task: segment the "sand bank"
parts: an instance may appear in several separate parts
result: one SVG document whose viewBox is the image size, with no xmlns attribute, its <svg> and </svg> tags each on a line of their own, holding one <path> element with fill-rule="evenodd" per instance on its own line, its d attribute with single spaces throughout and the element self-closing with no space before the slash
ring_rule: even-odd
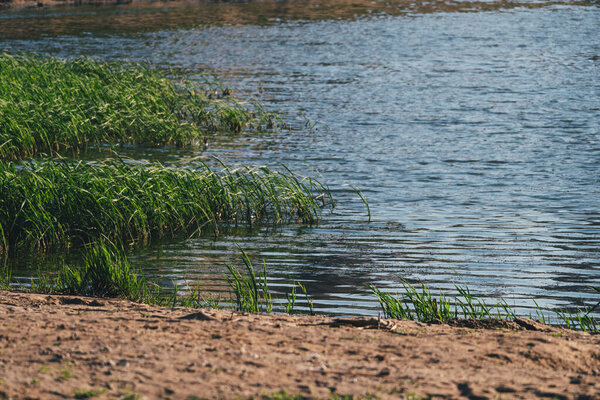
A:
<svg viewBox="0 0 600 400">
<path fill-rule="evenodd" d="M 401 398 L 414 395 L 436 398 L 504 399 L 525 398 L 591 399 L 600 397 L 600 336 L 552 328 L 524 320 L 518 322 L 462 321 L 456 326 L 423 324 L 419 322 L 369 319 L 338 319 L 322 316 L 299 316 L 243 314 L 221 310 L 199 310 L 162 308 L 120 300 L 29 294 L 2 291 L 0 297 L 0 399 L 15 398 L 63 399 L 89 395 L 103 400 L 130 394 L 149 399 L 248 398 L 284 391 L 312 398 L 330 398 L 331 394 L 360 396 L 373 395 L 379 398 Z"/>
</svg>

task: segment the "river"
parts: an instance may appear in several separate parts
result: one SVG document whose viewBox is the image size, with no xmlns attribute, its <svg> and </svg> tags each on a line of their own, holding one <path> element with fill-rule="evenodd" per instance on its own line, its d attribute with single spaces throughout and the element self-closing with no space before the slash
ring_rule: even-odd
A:
<svg viewBox="0 0 600 400">
<path fill-rule="evenodd" d="M 402 280 L 423 281 L 434 291 L 455 292 L 454 284 L 467 284 L 473 293 L 489 299 L 503 298 L 526 314 L 534 300 L 546 307 L 574 306 L 599 298 L 589 286 L 600 287 L 600 7 L 594 2 L 486 2 L 266 1 L 244 3 L 155 3 L 136 5 L 0 10 L 0 50 L 46 54 L 61 57 L 89 56 L 112 61 L 133 60 L 182 71 L 193 80 L 212 73 L 233 87 L 235 94 L 261 101 L 269 109 L 283 113 L 294 129 L 260 133 L 211 136 L 207 149 L 144 148 L 122 149 L 127 156 L 177 165 L 198 157 L 208 160 L 215 156 L 231 165 L 284 165 L 301 174 L 320 175 L 338 201 L 332 211 L 326 210 L 317 226 L 295 225 L 193 239 L 162 242 L 131 254 L 133 264 L 168 287 L 201 281 L 208 287 L 222 287 L 226 264 L 241 265 L 238 246 L 246 250 L 257 265 L 265 264 L 274 290 L 288 290 L 291 279 L 303 282 L 315 300 L 315 310 L 329 314 L 377 314 L 378 304 L 365 285 L 371 283 L 394 292 Z M 37 262 L 25 263 L 17 274 L 22 277 L 35 274 Z M 360 188 L 370 204 L 370 222 L 365 206 L 352 187 Z"/>
</svg>

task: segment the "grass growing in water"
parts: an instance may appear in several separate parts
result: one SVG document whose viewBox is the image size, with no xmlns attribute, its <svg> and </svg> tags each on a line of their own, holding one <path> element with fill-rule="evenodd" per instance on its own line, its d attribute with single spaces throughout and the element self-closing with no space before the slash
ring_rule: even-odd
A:
<svg viewBox="0 0 600 400">
<path fill-rule="evenodd" d="M 244 276 L 233 267 L 228 266 L 231 276 L 226 277 L 233 295 L 232 305 L 235 310 L 243 312 L 261 312 L 272 313 L 275 302 L 271 294 L 267 279 L 266 266 L 263 262 L 263 270 L 257 274 L 246 252 L 242 250 L 242 257 L 248 276 Z M 315 315 L 313 301 L 308 294 L 305 286 L 300 281 L 292 281 L 292 286 L 291 291 L 285 294 L 285 304 L 281 298 L 277 301 L 280 305 L 283 312 L 287 314 L 293 314 L 297 298 L 296 285 L 299 286 L 304 295 L 306 304 L 311 315 Z"/>
<path fill-rule="evenodd" d="M 63 265 L 54 280 L 45 275 L 40 276 L 37 280 L 32 280 L 31 289 L 36 292 L 105 297 L 119 297 L 139 301 L 151 301 L 158 292 L 142 277 L 134 272 L 125 254 L 114 244 L 104 241 L 100 241 L 88 246 L 83 254 L 81 265 L 75 267 Z"/>
<path fill-rule="evenodd" d="M 263 272 L 257 276 L 248 255 L 242 250 L 243 260 L 249 276 L 245 277 L 241 274 L 232 266 L 228 266 L 231 276 L 226 278 L 233 292 L 235 299 L 236 309 L 243 312 L 264 312 L 271 313 L 273 306 L 272 299 L 266 276 L 266 267 L 263 263 Z"/>
<path fill-rule="evenodd" d="M 114 244 L 107 242 L 98 242 L 90 246 L 84 254 L 82 262 L 83 266 L 79 268 L 74 268 L 67 266 L 63 267 L 55 281 L 49 289 L 65 294 L 105 297 L 121 297 L 136 300 L 140 300 L 147 296 L 147 283 L 145 279 L 134 273 L 126 257 Z"/>
<path fill-rule="evenodd" d="M 397 297 L 382 291 L 370 284 L 368 286 L 377 297 L 385 317 L 406 320 L 414 320 L 427 323 L 436 322 L 449 322 L 457 318 L 480 319 L 498 319 L 515 320 L 517 316 L 513 309 L 503 300 L 493 305 L 489 305 L 473 296 L 467 287 L 455 286 L 460 295 L 449 298 L 442 293 L 435 298 L 425 284 L 421 283 L 420 290 L 403 280 L 404 293 Z M 600 322 L 591 314 L 600 307 L 600 301 L 595 306 L 587 307 L 577 312 L 561 309 L 553 310 L 543 309 L 537 306 L 535 319 L 545 324 L 560 325 L 570 329 L 586 331 L 592 333 L 600 333 Z M 544 313 L 553 312 L 556 317 L 552 320 Z M 593 289 L 600 293 L 599 287 Z"/>
<path fill-rule="evenodd" d="M 264 167 L 256 168 L 224 169 L 218 172 L 203 164 L 190 168 L 171 169 L 158 164 L 131 165 L 122 162 L 84 163 L 71 163 L 50 161 L 42 163 L 31 162 L 21 166 L 0 162 L 0 254 L 7 254 L 26 249 L 30 252 L 43 252 L 93 242 L 103 236 L 112 241 L 121 240 L 125 243 L 146 243 L 155 238 L 182 234 L 195 235 L 211 228 L 216 233 L 220 224 L 250 225 L 258 221 L 277 223 L 290 219 L 311 223 L 318 219 L 320 212 L 320 202 L 314 198 L 319 193 L 329 197 L 329 191 L 317 180 L 299 176 L 291 172 L 281 173 Z"/>
<path fill-rule="evenodd" d="M 443 294 L 435 298 L 425 284 L 421 283 L 420 291 L 408 282 L 403 281 L 404 292 L 402 297 L 395 297 L 388 293 L 383 292 L 372 285 L 367 285 L 377 297 L 386 317 L 404 320 L 414 320 L 422 322 L 447 322 L 457 318 L 471 318 L 475 319 L 490 318 L 499 318 L 514 319 L 515 316 L 511 309 L 504 301 L 492 306 L 487 305 L 482 301 L 472 296 L 467 286 L 463 288 L 455 286 L 460 295 L 450 299 Z"/>
<path fill-rule="evenodd" d="M 246 126 L 271 128 L 279 118 L 259 106 L 248 107 L 230 96 L 230 89 L 224 88 L 216 97 L 211 85 L 204 85 L 206 90 L 185 80 L 176 83 L 159 71 L 137 64 L 120 64 L 95 61 L 91 59 L 65 60 L 24 55 L 14 56 L 0 53 L 0 158 L 16 160 L 41 152 L 49 153 L 64 150 L 78 150 L 90 145 L 125 143 L 166 144 L 185 145 L 204 138 L 203 132 L 220 130 L 239 131 Z"/>
<path fill-rule="evenodd" d="M 30 289 L 34 292 L 105 297 L 117 297 L 157 305 L 175 307 L 179 306 L 191 308 L 222 308 L 223 302 L 204 297 L 198 287 L 185 295 L 180 295 L 177 286 L 171 295 L 165 295 L 159 286 L 149 281 L 140 274 L 134 271 L 121 247 L 107 241 L 101 240 L 88 246 L 83 253 L 81 264 L 76 266 L 63 265 L 54 278 L 40 274 L 37 280 L 32 280 Z M 247 276 L 242 275 L 233 267 L 229 267 L 230 275 L 225 277 L 230 286 L 230 302 L 232 309 L 243 312 L 259 312 L 272 313 L 276 299 L 272 298 L 264 264 L 262 273 L 256 274 L 248 255 L 242 249 L 242 259 L 246 268 Z M 304 293 L 310 312 L 314 314 L 313 304 L 304 286 L 299 282 L 294 282 L 292 292 L 285 295 L 287 302 L 287 306 L 279 299 L 282 312 L 293 314 L 296 298 L 295 285 L 299 285 Z M 290 297 L 294 299 L 291 304 Z"/>
<path fill-rule="evenodd" d="M 174 307 L 179 306 L 194 308 L 221 308 L 225 302 L 205 298 L 197 287 L 186 295 L 180 295 L 176 287 L 172 295 L 166 296 L 159 287 L 133 271 L 125 255 L 120 248 L 111 243 L 101 241 L 88 247 L 84 254 L 81 266 L 75 268 L 64 266 L 53 280 L 44 275 L 33 281 L 30 287 L 33 292 L 119 297 L 151 304 Z M 474 297 L 467 288 L 457 287 L 459 296 L 448 297 L 441 294 L 436 298 L 422 282 L 420 290 L 409 283 L 404 281 L 404 296 L 395 297 L 378 289 L 372 285 L 368 285 L 379 300 L 385 317 L 430 323 L 449 322 L 458 318 L 481 319 L 498 319 L 515 320 L 518 316 L 504 300 L 491 306 Z M 231 289 L 230 304 L 234 310 L 245 312 L 272 312 L 276 304 L 280 306 L 282 312 L 292 314 L 297 300 L 295 287 L 297 283 L 304 294 L 311 314 L 314 314 L 313 304 L 304 286 L 299 282 L 294 282 L 291 292 L 285 294 L 285 298 L 273 298 L 268 282 L 265 267 L 257 275 L 247 254 L 242 251 L 242 256 L 247 272 L 246 277 L 230 266 L 230 276 L 226 277 Z M 536 319 L 544 323 L 592 333 L 600 333 L 600 322 L 591 314 L 600 307 L 600 302 L 576 312 L 564 310 L 543 310 L 538 305 Z M 4 283 L 7 288 L 10 284 L 10 275 L 7 273 Z M 556 316 L 552 321 L 547 315 L 548 311 L 554 312 Z M 600 293 L 600 288 L 593 289 Z"/>
</svg>

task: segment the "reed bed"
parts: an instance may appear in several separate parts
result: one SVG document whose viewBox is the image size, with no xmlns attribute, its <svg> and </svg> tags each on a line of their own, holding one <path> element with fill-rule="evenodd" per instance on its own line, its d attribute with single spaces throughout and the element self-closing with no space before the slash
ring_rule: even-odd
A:
<svg viewBox="0 0 600 400">
<path fill-rule="evenodd" d="M 0 158 L 15 160 L 41 153 L 53 153 L 63 150 L 81 150 L 87 146 L 125 143 L 157 145 L 162 144 L 184 145 L 203 140 L 208 131 L 241 131 L 244 127 L 261 128 L 272 128 L 278 120 L 277 116 L 264 110 L 260 105 L 246 105 L 232 97 L 230 89 L 214 84 L 194 84 L 183 79 L 176 81 L 168 78 L 161 72 L 135 63 L 120 64 L 95 61 L 91 59 L 64 60 L 26 55 L 0 54 L 0 154 Z"/>
<path fill-rule="evenodd" d="M 123 162 L 71 163 L 60 161 L 22 163 L 22 165 L 0 162 L 0 254 L 13 255 L 21 251 L 41 253 L 69 248 L 96 241 L 101 238 L 114 242 L 121 240 L 126 244 L 145 244 L 156 238 L 184 235 L 192 236 L 207 232 L 218 233 L 221 226 L 251 225 L 257 223 L 278 224 L 289 220 L 310 223 L 317 221 L 320 215 L 323 198 L 330 196 L 328 189 L 315 179 L 299 176 L 288 170 L 283 173 L 264 167 L 214 170 L 202 163 L 192 168 L 170 168 L 157 164 L 134 165 Z"/>
</svg>

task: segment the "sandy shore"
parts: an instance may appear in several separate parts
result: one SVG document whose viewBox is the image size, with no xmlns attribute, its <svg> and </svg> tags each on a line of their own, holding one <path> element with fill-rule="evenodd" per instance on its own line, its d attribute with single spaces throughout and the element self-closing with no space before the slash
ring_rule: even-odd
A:
<svg viewBox="0 0 600 400">
<path fill-rule="evenodd" d="M 251 315 L 219 310 L 200 310 L 161 308 L 119 300 L 30 294 L 0 291 L 0 399 L 59 399 L 89 396 L 104 399 L 133 395 L 148 399 L 247 398 L 284 391 L 312 398 L 330 398 L 331 394 L 361 396 L 374 395 L 379 398 L 401 398 L 414 395 L 436 398 L 502 399 L 524 398 L 591 399 L 600 397 L 600 336 L 552 328 L 526 321 L 508 322 L 462 321 L 461 326 L 428 325 L 415 322 L 371 319 L 337 319 L 320 316 Z"/>
</svg>

